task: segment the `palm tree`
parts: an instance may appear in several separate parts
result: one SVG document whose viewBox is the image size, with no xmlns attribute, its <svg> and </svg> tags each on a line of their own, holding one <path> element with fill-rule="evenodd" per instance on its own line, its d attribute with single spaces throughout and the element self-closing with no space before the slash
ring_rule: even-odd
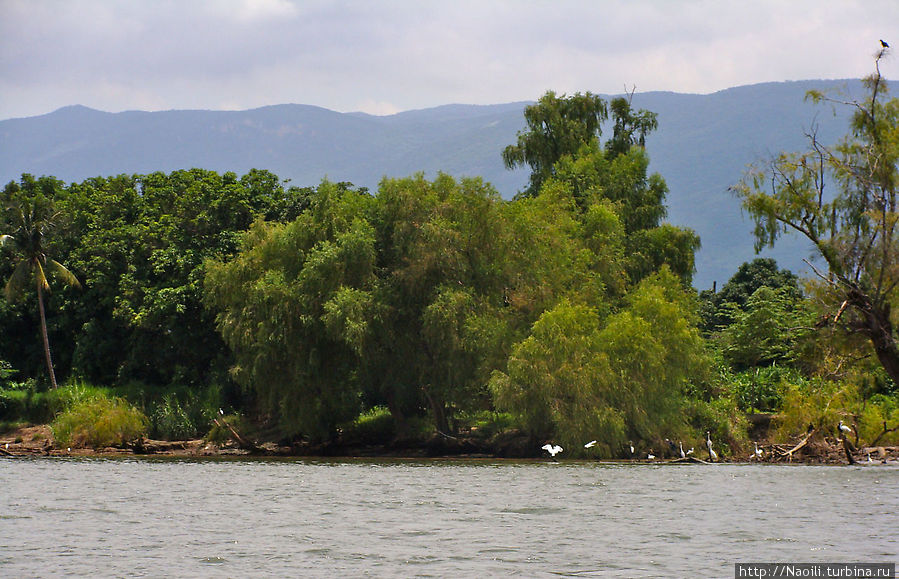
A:
<svg viewBox="0 0 899 579">
<path fill-rule="evenodd" d="M 34 198 L 22 203 L 16 204 L 8 208 L 10 219 L 6 222 L 14 228 L 12 233 L 0 235 L 0 246 L 12 246 L 17 263 L 5 287 L 5 298 L 10 301 L 23 293 L 30 283 L 34 283 L 36 287 L 44 351 L 52 387 L 57 389 L 57 384 L 51 356 L 43 299 L 45 291 L 49 292 L 48 274 L 54 276 L 71 286 L 80 287 L 78 279 L 64 266 L 46 255 L 44 240 L 45 234 L 54 227 L 54 220 L 59 214 L 53 213 L 50 205 Z"/>
</svg>

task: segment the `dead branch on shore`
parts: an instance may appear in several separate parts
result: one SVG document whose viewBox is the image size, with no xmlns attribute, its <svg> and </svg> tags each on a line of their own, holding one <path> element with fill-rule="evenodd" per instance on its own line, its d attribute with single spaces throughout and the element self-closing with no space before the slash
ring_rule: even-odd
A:
<svg viewBox="0 0 899 579">
<path fill-rule="evenodd" d="M 241 437 L 233 426 L 224 420 L 220 420 L 217 418 L 213 418 L 213 422 L 220 428 L 229 430 L 233 438 L 238 444 L 241 449 L 253 452 L 258 452 L 260 449 L 253 443 L 245 440 Z"/>
<path fill-rule="evenodd" d="M 897 427 L 889 428 L 887 426 L 887 422 L 883 420 L 883 430 L 868 446 L 874 447 L 878 446 L 878 442 L 886 435 L 892 432 L 899 430 L 899 425 L 895 426 Z"/>
<path fill-rule="evenodd" d="M 772 445 L 772 448 L 775 452 L 774 463 L 787 458 L 792 462 L 793 454 L 807 445 L 809 441 L 816 431 L 815 429 L 811 429 L 801 441 L 793 447 L 787 450 L 783 450 L 780 445 Z"/>
</svg>

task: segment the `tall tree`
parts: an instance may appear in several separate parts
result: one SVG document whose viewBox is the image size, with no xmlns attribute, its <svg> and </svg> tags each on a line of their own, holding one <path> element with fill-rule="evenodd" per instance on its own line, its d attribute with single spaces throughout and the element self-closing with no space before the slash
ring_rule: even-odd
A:
<svg viewBox="0 0 899 579">
<path fill-rule="evenodd" d="M 70 286 L 80 287 L 79 279 L 62 264 L 48 256 L 47 234 L 55 227 L 59 213 L 55 211 L 54 204 L 55 193 L 59 185 L 56 180 L 49 178 L 34 180 L 30 175 L 24 175 L 21 185 L 12 182 L 4 189 L 3 198 L 6 211 L 3 226 L 11 229 L 10 233 L 0 234 L 0 246 L 13 248 L 13 258 L 17 263 L 5 287 L 5 298 L 10 301 L 22 294 L 29 285 L 34 284 L 40 319 L 40 326 L 46 363 L 52 387 L 57 389 L 57 384 L 50 347 L 44 302 L 44 292 L 50 292 L 49 277 L 54 276 Z"/>
<path fill-rule="evenodd" d="M 527 164 L 532 170 L 529 187 L 522 193 L 526 196 L 536 196 L 542 185 L 552 174 L 555 163 L 565 155 L 574 155 L 582 146 L 596 143 L 601 133 L 601 125 L 608 117 L 607 103 L 602 98 L 589 92 L 584 94 L 576 93 L 570 97 L 558 96 L 552 91 L 548 91 L 536 103 L 525 108 L 524 114 L 528 129 L 518 132 L 516 144 L 507 146 L 501 153 L 505 164 L 509 169 Z"/>
<path fill-rule="evenodd" d="M 822 322 L 835 326 L 846 333 L 863 335 L 869 341 L 880 363 L 895 383 L 899 384 L 899 348 L 891 314 L 899 280 L 899 233 L 897 229 L 897 191 L 899 176 L 899 99 L 886 100 L 887 87 L 878 67 L 885 50 L 879 52 L 875 61 L 875 73 L 863 80 L 868 92 L 864 101 L 842 101 L 817 92 L 808 93 L 812 101 L 825 101 L 854 107 L 850 133 L 836 147 L 826 147 L 817 140 L 813 130 L 809 138 L 809 149 L 802 153 L 782 153 L 770 162 L 769 166 L 752 169 L 734 191 L 755 221 L 756 246 L 773 245 L 780 236 L 789 231 L 797 232 L 811 241 L 828 270 L 814 269 L 828 287 L 829 313 Z"/>
</svg>

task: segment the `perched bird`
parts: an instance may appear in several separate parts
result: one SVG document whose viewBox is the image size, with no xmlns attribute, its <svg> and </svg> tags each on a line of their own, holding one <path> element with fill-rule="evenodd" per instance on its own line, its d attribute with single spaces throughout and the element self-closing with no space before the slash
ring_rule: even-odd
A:
<svg viewBox="0 0 899 579">
<path fill-rule="evenodd" d="M 560 453 L 564 449 L 558 445 L 554 445 L 547 443 L 541 448 L 547 451 L 554 459 L 556 454 Z"/>
<path fill-rule="evenodd" d="M 684 451 L 681 440 L 678 442 L 680 455 L 681 459 L 686 458 L 686 454 Z"/>
<path fill-rule="evenodd" d="M 594 447 L 597 443 L 597 441 L 596 440 L 592 440 L 584 445 L 584 448 L 590 448 Z"/>
<path fill-rule="evenodd" d="M 760 459 L 763 455 L 763 451 L 758 447 L 757 442 L 754 442 L 755 447 L 755 451 L 754 453 L 756 458 Z"/>
<path fill-rule="evenodd" d="M 656 458 L 655 455 L 650 452 L 647 456 L 648 461 L 649 460 L 653 460 Z"/>
<path fill-rule="evenodd" d="M 838 431 L 839 429 L 841 435 L 847 435 L 852 433 L 852 429 L 851 428 L 844 424 L 842 420 L 840 420 L 838 426 Z"/>
<path fill-rule="evenodd" d="M 629 441 L 629 447 L 630 457 L 633 458 L 634 456 L 635 450 L 633 445 L 631 441 Z"/>
<path fill-rule="evenodd" d="M 880 41 L 882 48 L 889 48 L 889 44 L 883 40 L 881 38 Z"/>
<path fill-rule="evenodd" d="M 718 457 L 712 447 L 712 442 L 710 438 L 710 431 L 707 431 L 707 440 L 706 442 L 710 460 L 713 461 L 717 461 Z"/>
<path fill-rule="evenodd" d="M 873 463 L 873 461 L 871 457 L 870 452 L 867 452 L 867 462 L 869 463 Z"/>
<path fill-rule="evenodd" d="M 694 448 L 691 447 L 691 448 L 684 454 L 689 455 L 694 453 Z"/>
</svg>

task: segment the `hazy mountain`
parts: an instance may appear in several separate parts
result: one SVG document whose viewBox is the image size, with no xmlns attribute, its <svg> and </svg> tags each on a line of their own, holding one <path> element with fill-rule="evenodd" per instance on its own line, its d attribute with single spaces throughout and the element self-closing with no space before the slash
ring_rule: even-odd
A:
<svg viewBox="0 0 899 579">
<path fill-rule="evenodd" d="M 244 111 L 182 111 L 105 113 L 81 106 L 65 107 L 47 115 L 0 121 L 0 183 L 19 178 L 20 174 L 53 175 L 65 181 L 80 181 L 91 176 L 162 171 L 196 167 L 242 174 L 253 168 L 267 169 L 296 185 L 315 185 L 325 177 L 375 189 L 382 176 L 405 176 L 421 171 L 432 178 L 439 170 L 455 176 L 480 176 L 493 184 L 504 197 L 510 198 L 527 183 L 527 170 L 506 171 L 500 153 L 524 126 L 523 102 L 485 106 L 451 105 L 381 117 L 358 113 L 339 113 L 308 105 L 279 105 Z M 633 95 L 633 105 L 659 113 L 659 130 L 647 139 L 653 170 L 662 174 L 669 186 L 669 222 L 694 228 L 702 238 L 703 247 L 697 257 L 696 287 L 703 288 L 726 281 L 742 262 L 753 258 L 751 224 L 742 217 L 738 203 L 726 190 L 739 180 L 747 165 L 782 150 L 799 150 L 804 144 L 804 133 L 817 123 L 819 139 L 829 144 L 847 131 L 847 113 L 803 102 L 806 90 L 848 87 L 857 96 L 863 94 L 858 81 L 805 81 L 744 86 L 702 96 L 659 92 Z M 767 253 L 789 268 L 802 272 L 808 251 L 797 241 Z"/>
</svg>

